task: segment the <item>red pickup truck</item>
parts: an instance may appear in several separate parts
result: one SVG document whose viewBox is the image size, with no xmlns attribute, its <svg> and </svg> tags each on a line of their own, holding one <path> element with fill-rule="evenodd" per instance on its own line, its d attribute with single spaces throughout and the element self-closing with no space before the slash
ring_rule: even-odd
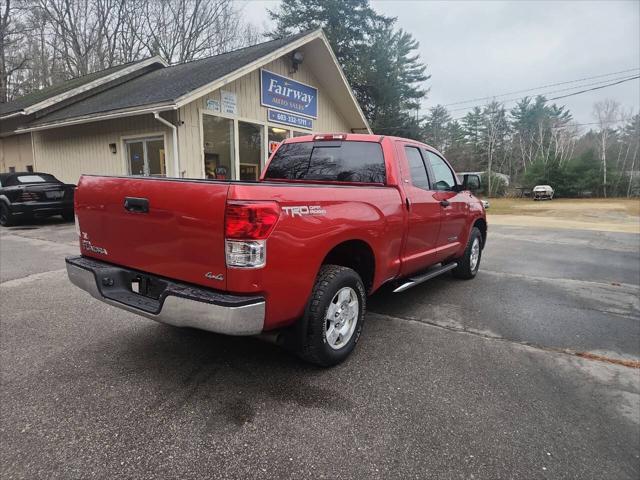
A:
<svg viewBox="0 0 640 480">
<path fill-rule="evenodd" d="M 326 367 L 341 362 L 354 348 L 362 331 L 367 296 L 389 283 L 399 292 L 449 270 L 457 277 L 468 279 L 475 277 L 488 233 L 483 204 L 471 193 L 481 182 L 476 175 L 467 175 L 461 183 L 445 159 L 430 146 L 412 140 L 378 135 L 328 134 L 297 137 L 284 141 L 272 156 L 258 182 L 160 178 L 81 176 L 75 195 L 76 222 L 82 255 L 66 258 L 69 280 L 100 300 L 160 322 L 234 335 L 252 335 L 270 332 L 306 360 Z"/>
</svg>

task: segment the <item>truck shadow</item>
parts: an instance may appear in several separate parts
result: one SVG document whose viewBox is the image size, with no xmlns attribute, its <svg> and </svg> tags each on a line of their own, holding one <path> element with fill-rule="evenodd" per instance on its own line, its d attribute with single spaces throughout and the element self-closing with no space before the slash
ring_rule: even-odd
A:
<svg viewBox="0 0 640 480">
<path fill-rule="evenodd" d="M 384 369 L 386 359 L 374 346 L 389 334 L 402 343 L 402 332 L 390 331 L 388 322 L 373 318 L 369 320 L 357 349 L 345 363 L 329 369 L 323 369 L 305 363 L 281 347 L 256 338 L 224 336 L 194 329 L 169 327 L 119 311 L 109 321 L 109 328 L 101 328 L 98 340 L 87 344 L 73 354 L 82 359 L 70 373 L 67 358 L 59 359 L 39 381 L 52 382 L 51 389 L 56 390 L 62 401 L 56 405 L 74 405 L 81 410 L 88 407 L 110 412 L 121 398 L 134 397 L 128 402 L 142 422 L 153 424 L 178 417 L 187 419 L 195 416 L 201 420 L 200 427 L 203 434 L 217 434 L 222 430 L 231 432 L 260 420 L 264 414 L 285 416 L 297 411 L 299 415 L 315 415 L 311 411 L 320 411 L 329 416 L 349 416 L 368 401 L 369 387 L 359 384 L 362 369 Z M 437 279 L 402 294 L 392 294 L 390 288 L 384 288 L 370 299 L 370 311 L 401 316 L 408 303 L 428 300 L 452 280 Z M 95 406 L 95 388 L 108 392 Z M 63 376 L 69 389 L 62 390 L 54 380 Z"/>
<path fill-rule="evenodd" d="M 230 337 L 187 328 L 177 328 L 150 323 L 119 334 L 115 352 L 113 340 L 97 345 L 94 351 L 86 352 L 87 358 L 95 359 L 91 368 L 105 378 L 120 378 L 131 388 L 144 387 L 145 411 L 166 415 L 197 409 L 206 419 L 206 428 L 211 430 L 238 427 L 253 421 L 260 409 L 267 405 L 271 408 L 283 408 L 320 409 L 335 412 L 349 411 L 353 406 L 351 401 L 343 396 L 341 390 L 319 386 L 318 383 L 339 385 L 349 368 L 343 365 L 333 369 L 321 369 L 305 363 L 278 346 L 251 337 Z M 337 382 L 327 382 L 327 377 L 335 377 Z"/>
<path fill-rule="evenodd" d="M 264 405 L 279 405 L 346 413 L 356 407 L 340 386 L 350 382 L 366 356 L 367 335 L 381 335 L 375 325 L 369 323 L 356 352 L 344 363 L 328 370 L 305 363 L 283 348 L 258 338 L 225 336 L 187 328 L 177 328 L 151 323 L 145 324 L 118 334 L 118 353 L 108 351 L 113 347 L 113 342 L 103 345 L 101 354 L 92 356 L 102 359 L 96 368 L 110 370 L 104 375 L 133 375 L 132 382 L 141 382 L 149 385 L 148 407 L 151 411 L 174 412 L 195 406 L 210 408 L 206 428 L 216 429 L 223 425 L 239 427 L 252 421 Z M 369 312 L 401 317 L 416 302 L 426 302 L 454 280 L 444 276 L 400 294 L 392 294 L 393 287 L 385 287 L 369 299 Z M 103 363 L 105 355 L 114 358 L 113 362 Z"/>
</svg>

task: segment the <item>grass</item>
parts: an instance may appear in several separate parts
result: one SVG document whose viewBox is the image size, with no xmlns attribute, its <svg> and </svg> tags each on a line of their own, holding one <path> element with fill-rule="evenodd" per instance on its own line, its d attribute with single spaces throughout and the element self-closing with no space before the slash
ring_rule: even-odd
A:
<svg viewBox="0 0 640 480">
<path fill-rule="evenodd" d="M 572 216 L 576 215 L 583 216 L 596 212 L 607 213 L 605 211 L 621 213 L 626 213 L 626 215 L 640 217 L 640 199 L 613 198 L 609 199 L 600 198 L 596 199 L 556 199 L 549 201 L 535 201 L 531 199 L 517 198 L 491 198 L 488 213 L 494 215 L 506 214 L 521 215 L 543 215 L 562 216 L 563 211 Z"/>
<path fill-rule="evenodd" d="M 595 230 L 617 232 L 640 233 L 640 199 L 556 199 L 549 201 L 535 201 L 528 199 L 492 198 L 488 209 L 489 223 L 501 225 L 527 226 L 534 228 L 561 228 Z"/>
</svg>

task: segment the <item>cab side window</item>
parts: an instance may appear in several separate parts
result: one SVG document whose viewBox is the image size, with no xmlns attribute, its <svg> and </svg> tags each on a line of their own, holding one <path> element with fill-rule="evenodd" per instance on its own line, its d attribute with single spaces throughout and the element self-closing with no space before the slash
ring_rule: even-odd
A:
<svg viewBox="0 0 640 480">
<path fill-rule="evenodd" d="M 415 147 L 405 146 L 405 154 L 409 165 L 411 180 L 413 186 L 426 190 L 430 189 L 426 167 L 419 149 Z"/>
<path fill-rule="evenodd" d="M 429 160 L 434 177 L 433 186 L 435 190 L 451 190 L 456 184 L 453 173 L 445 161 L 437 155 L 431 152 L 426 152 Z"/>
</svg>

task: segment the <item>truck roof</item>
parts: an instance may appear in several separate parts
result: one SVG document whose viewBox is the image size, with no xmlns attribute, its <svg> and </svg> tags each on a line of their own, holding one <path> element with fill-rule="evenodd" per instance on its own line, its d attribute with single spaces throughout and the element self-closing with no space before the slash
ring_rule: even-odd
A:
<svg viewBox="0 0 640 480">
<path fill-rule="evenodd" d="M 400 137 L 390 136 L 386 135 L 370 134 L 338 133 L 324 133 L 312 134 L 289 138 L 284 140 L 283 143 L 293 143 L 314 141 L 321 137 L 341 136 L 339 139 L 347 141 L 354 141 L 375 142 L 380 143 L 384 139 L 395 141 L 411 142 L 423 145 L 434 151 L 439 153 L 436 148 L 424 142 L 417 140 Z"/>
<path fill-rule="evenodd" d="M 313 141 L 318 139 L 318 137 L 330 137 L 328 136 L 343 137 L 338 139 L 349 141 L 356 141 L 379 142 L 385 137 L 381 135 L 369 134 L 339 133 L 319 133 L 317 134 L 312 134 L 285 139 L 283 143 L 293 143 Z"/>
</svg>

